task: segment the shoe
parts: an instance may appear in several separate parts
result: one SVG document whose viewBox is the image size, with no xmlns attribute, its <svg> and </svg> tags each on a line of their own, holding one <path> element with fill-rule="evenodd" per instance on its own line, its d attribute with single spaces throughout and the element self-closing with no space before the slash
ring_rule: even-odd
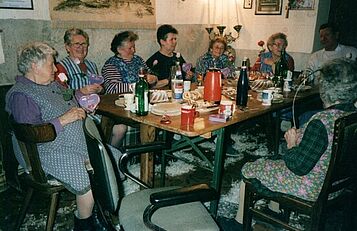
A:
<svg viewBox="0 0 357 231">
<path fill-rule="evenodd" d="M 92 227 L 93 223 L 93 217 L 91 216 L 85 219 L 79 219 L 75 214 L 74 217 L 74 227 L 73 231 L 93 231 Z"/>
<path fill-rule="evenodd" d="M 227 144 L 226 149 L 226 156 L 232 157 L 236 157 L 240 155 L 236 149 L 234 148 L 232 144 Z"/>
</svg>

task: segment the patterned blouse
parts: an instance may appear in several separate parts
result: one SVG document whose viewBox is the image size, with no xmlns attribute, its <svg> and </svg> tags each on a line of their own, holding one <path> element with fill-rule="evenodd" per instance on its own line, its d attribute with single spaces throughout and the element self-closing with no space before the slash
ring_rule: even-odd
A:
<svg viewBox="0 0 357 231">
<path fill-rule="evenodd" d="M 119 94 L 123 93 L 130 92 L 130 84 L 135 83 L 139 80 L 138 74 L 141 67 L 149 69 L 146 64 L 144 60 L 138 55 L 134 55 L 134 56 L 131 60 L 127 60 L 117 56 L 113 56 L 106 61 L 101 71 L 102 75 L 104 78 L 104 85 L 105 93 L 110 94 L 116 93 Z M 150 72 L 150 70 L 147 71 Z"/>
<path fill-rule="evenodd" d="M 234 73 L 234 67 L 230 62 L 227 55 L 223 54 L 217 58 L 214 58 L 211 52 L 207 52 L 197 60 L 195 72 L 196 76 L 199 74 L 205 75 L 209 68 L 211 68 L 215 67 L 222 70 L 222 69 L 227 68 L 229 69 L 229 73 L 227 75 L 229 77 L 230 73 Z"/>
<path fill-rule="evenodd" d="M 90 84 L 88 79 L 91 74 L 99 75 L 98 74 L 97 67 L 95 63 L 86 59 L 85 58 L 84 63 L 76 64 L 70 57 L 66 57 L 57 64 L 56 66 L 58 70 L 57 73 L 57 77 L 59 73 L 65 73 L 68 77 L 68 84 L 71 89 L 79 89 Z"/>
</svg>

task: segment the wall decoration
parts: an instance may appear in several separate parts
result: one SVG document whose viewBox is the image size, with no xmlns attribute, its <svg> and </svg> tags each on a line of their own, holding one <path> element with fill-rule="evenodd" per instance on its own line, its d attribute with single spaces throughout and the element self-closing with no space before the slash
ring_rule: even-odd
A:
<svg viewBox="0 0 357 231">
<path fill-rule="evenodd" d="M 110 28 L 155 28 L 156 24 L 155 7 L 155 0 L 108 0 L 104 1 L 88 0 L 49 0 L 50 14 L 54 27 L 61 27 L 66 28 L 75 22 L 77 27 L 89 28 L 93 27 Z"/>
<path fill-rule="evenodd" d="M 243 7 L 245 9 L 252 9 L 253 1 L 254 0 L 244 0 Z"/>
<path fill-rule="evenodd" d="M 289 4 L 290 10 L 310 10 L 314 9 L 314 0 L 289 0 Z"/>
<path fill-rule="evenodd" d="M 28 9 L 33 10 L 33 1 L 31 0 L 0 0 L 0 8 L 15 9 Z"/>
<path fill-rule="evenodd" d="M 281 15 L 282 9 L 282 0 L 256 0 L 255 7 L 255 14 L 258 15 Z"/>
</svg>

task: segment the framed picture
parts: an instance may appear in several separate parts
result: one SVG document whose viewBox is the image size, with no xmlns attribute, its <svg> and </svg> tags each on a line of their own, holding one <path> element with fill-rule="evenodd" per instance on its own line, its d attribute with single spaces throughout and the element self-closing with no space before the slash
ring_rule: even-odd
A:
<svg viewBox="0 0 357 231">
<path fill-rule="evenodd" d="M 28 9 L 33 10 L 33 0 L 0 0 L 0 8 L 11 9 Z"/>
<path fill-rule="evenodd" d="M 281 15 L 282 11 L 282 1 L 284 0 L 256 0 L 255 9 L 255 14 L 258 15 Z"/>
<path fill-rule="evenodd" d="M 243 7 L 245 9 L 252 9 L 252 6 L 253 0 L 244 0 Z"/>
<path fill-rule="evenodd" d="M 291 0 L 289 1 L 290 9 L 293 10 L 313 10 L 314 8 L 314 0 Z"/>
</svg>

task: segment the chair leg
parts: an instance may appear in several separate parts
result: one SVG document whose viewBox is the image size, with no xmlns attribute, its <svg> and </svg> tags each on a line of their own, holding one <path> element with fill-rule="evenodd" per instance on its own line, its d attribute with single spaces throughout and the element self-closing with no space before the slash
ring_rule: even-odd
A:
<svg viewBox="0 0 357 231">
<path fill-rule="evenodd" d="M 26 193 L 26 195 L 24 199 L 23 206 L 21 209 L 20 214 L 16 222 L 15 230 L 19 230 L 22 224 L 25 217 L 30 203 L 33 195 L 34 190 L 31 188 L 29 188 Z"/>
<path fill-rule="evenodd" d="M 164 187 L 165 186 L 166 168 L 166 152 L 167 154 L 166 150 L 163 150 L 161 154 L 161 187 Z"/>
<path fill-rule="evenodd" d="M 47 219 L 46 227 L 46 231 L 52 231 L 55 221 L 58 207 L 59 201 L 59 199 L 60 193 L 58 192 L 51 194 L 50 200 L 50 206 Z"/>
<path fill-rule="evenodd" d="M 243 230 L 245 231 L 249 231 L 251 230 L 252 220 L 252 214 L 250 211 L 250 207 L 253 206 L 253 199 L 252 201 L 253 192 L 251 191 L 251 187 L 249 183 L 246 183 L 245 188 L 244 202 L 243 221 Z"/>
</svg>

